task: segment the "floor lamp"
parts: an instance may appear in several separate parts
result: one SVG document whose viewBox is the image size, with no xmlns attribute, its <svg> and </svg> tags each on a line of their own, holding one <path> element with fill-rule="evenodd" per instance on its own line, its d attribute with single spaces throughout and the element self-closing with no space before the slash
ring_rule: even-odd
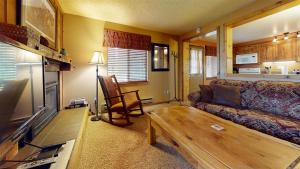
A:
<svg viewBox="0 0 300 169">
<path fill-rule="evenodd" d="M 99 106 L 98 89 L 98 83 L 99 67 L 100 65 L 104 65 L 104 61 L 103 54 L 101 51 L 95 51 L 91 59 L 90 64 L 95 64 L 96 66 L 96 94 L 95 109 L 96 113 L 95 111 L 95 117 L 94 115 L 91 119 L 91 121 L 99 121 L 101 118 L 98 113 L 99 113 Z"/>
</svg>

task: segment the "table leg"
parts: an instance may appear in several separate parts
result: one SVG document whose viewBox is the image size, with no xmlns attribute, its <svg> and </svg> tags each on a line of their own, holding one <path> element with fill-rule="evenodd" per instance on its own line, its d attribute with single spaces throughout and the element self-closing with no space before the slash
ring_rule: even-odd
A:
<svg viewBox="0 0 300 169">
<path fill-rule="evenodd" d="M 148 142 L 151 146 L 152 145 L 156 144 L 156 140 L 155 129 L 151 124 L 151 120 L 149 117 L 148 122 Z"/>
</svg>

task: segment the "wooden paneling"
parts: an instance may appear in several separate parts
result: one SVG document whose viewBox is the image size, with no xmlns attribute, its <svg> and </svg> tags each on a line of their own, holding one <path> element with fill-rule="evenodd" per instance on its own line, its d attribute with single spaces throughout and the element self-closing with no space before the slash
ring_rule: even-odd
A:
<svg viewBox="0 0 300 169">
<path fill-rule="evenodd" d="M 5 0 L 1 0 L 0 3 L 0 21 L 1 23 L 5 22 L 6 16 L 5 18 L 6 13 Z"/>
<path fill-rule="evenodd" d="M 0 22 L 3 23 L 16 24 L 16 0 L 1 0 L 0 3 Z"/>
<path fill-rule="evenodd" d="M 189 93 L 189 64 L 190 50 L 190 46 L 189 42 L 183 42 L 183 101 L 187 101 L 187 97 Z"/>
<path fill-rule="evenodd" d="M 16 24 L 16 0 L 7 0 L 7 16 L 6 14 L 7 19 L 7 23 L 12 24 Z"/>
</svg>

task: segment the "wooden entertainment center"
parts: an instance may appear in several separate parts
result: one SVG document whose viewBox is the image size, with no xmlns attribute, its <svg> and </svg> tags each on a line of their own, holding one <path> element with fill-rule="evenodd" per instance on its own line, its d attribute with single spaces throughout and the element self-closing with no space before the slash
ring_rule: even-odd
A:
<svg viewBox="0 0 300 169">
<path fill-rule="evenodd" d="M 65 142 L 70 140 L 75 139 L 75 144 L 67 168 L 72 169 L 77 169 L 79 160 L 82 147 L 83 139 L 85 132 L 89 111 L 87 106 L 82 108 L 71 109 L 60 111 L 59 114 L 32 140 L 31 144 L 42 146 L 56 144 Z M 38 150 L 30 146 L 26 146 L 18 151 L 17 143 L 14 148 L 6 155 L 11 156 L 5 159 L 21 160 L 25 158 L 29 155 Z M 11 163 L 7 163 L 2 167 L 14 165 Z"/>
</svg>

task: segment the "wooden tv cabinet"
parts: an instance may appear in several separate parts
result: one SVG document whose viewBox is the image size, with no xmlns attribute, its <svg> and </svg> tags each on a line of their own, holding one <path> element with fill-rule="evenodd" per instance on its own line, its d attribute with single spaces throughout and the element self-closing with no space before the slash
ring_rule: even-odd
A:
<svg viewBox="0 0 300 169">
<path fill-rule="evenodd" d="M 71 140 L 75 139 L 75 142 L 70 159 L 69 160 L 67 168 L 70 169 L 75 169 L 79 167 L 80 158 L 85 131 L 88 118 L 89 108 L 87 107 L 81 107 L 83 108 L 69 109 L 60 111 L 48 125 L 35 137 L 31 143 L 40 146 L 56 144 L 65 142 Z M 13 151 L 8 154 L 9 156 L 4 159 L 13 160 L 21 160 L 25 158 L 29 155 L 38 150 L 38 149 L 32 147 L 27 145 L 23 148 L 18 150 L 17 144 L 15 148 L 11 150 Z M 15 165 L 11 163 L 7 163 L 0 167 L 6 167 Z M 17 153 L 16 157 L 14 155 Z"/>
<path fill-rule="evenodd" d="M 153 145 L 156 141 L 156 132 L 160 133 L 165 138 L 171 142 L 186 158 L 189 161 L 197 168 L 206 169 L 214 168 L 215 169 L 232 168 L 236 169 L 240 168 L 245 169 L 300 169 L 300 148 L 299 146 L 247 128 L 229 121 L 220 118 L 192 107 L 182 106 L 173 106 L 171 107 L 165 107 L 153 112 L 147 114 L 149 118 L 148 123 L 148 142 Z M 210 127 L 215 124 L 216 124 L 225 128 L 220 131 Z"/>
</svg>

